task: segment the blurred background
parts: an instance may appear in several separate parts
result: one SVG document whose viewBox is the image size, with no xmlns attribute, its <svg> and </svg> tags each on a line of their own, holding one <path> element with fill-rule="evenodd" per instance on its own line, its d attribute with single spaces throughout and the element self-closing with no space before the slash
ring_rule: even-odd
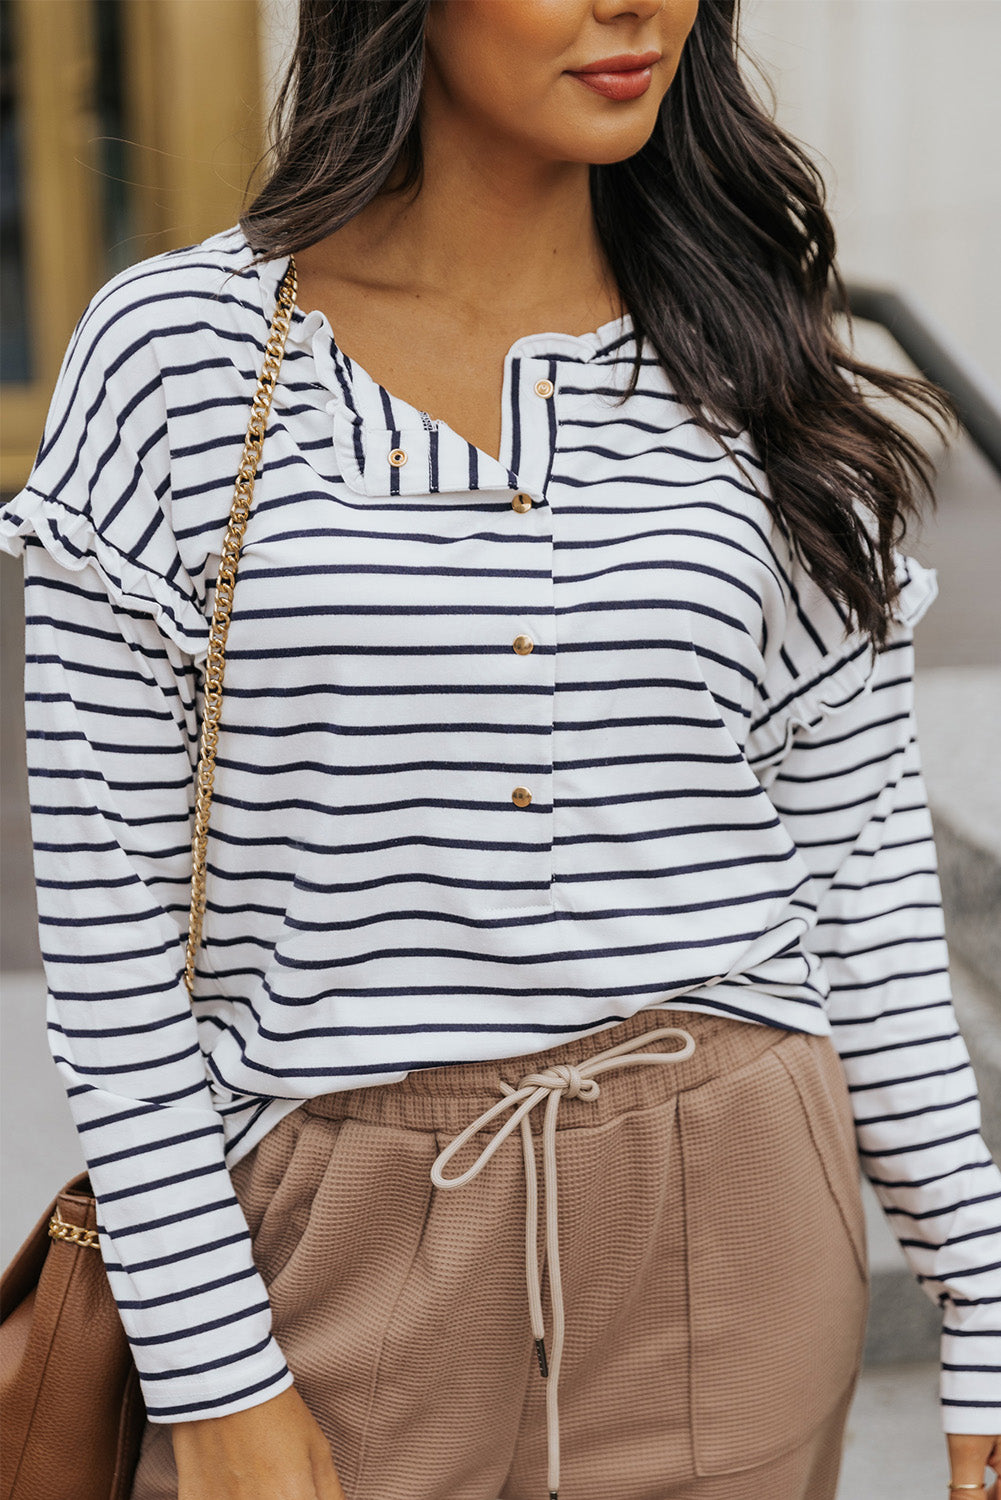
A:
<svg viewBox="0 0 1001 1500">
<path fill-rule="evenodd" d="M 0 0 L 0 490 L 11 494 L 26 480 L 66 341 L 89 298 L 116 271 L 148 256 L 194 242 L 236 222 L 249 175 L 266 146 L 266 119 L 296 26 L 296 0 Z M 1001 143 L 1001 0 L 744 0 L 745 67 L 750 82 L 818 163 L 827 181 L 844 274 L 852 283 L 900 291 L 928 334 L 979 393 L 1001 449 L 1001 293 L 1001 175 L 996 169 Z M 997 747 L 1001 740 L 1001 478 L 981 450 L 965 435 L 936 458 L 938 507 L 905 547 L 939 572 L 940 596 L 918 628 L 918 715 L 945 894 L 957 1012 L 980 1082 L 987 1142 L 1001 1156 L 1001 789 Z M 22 610 L 19 563 L 0 558 L 0 830 L 0 965 L 3 1065 L 1 1258 L 4 1262 L 81 1156 L 44 1038 L 44 995 L 34 915 L 21 711 Z M 877 1493 L 938 1494 L 947 1478 L 936 1403 L 937 1310 L 917 1287 L 868 1189 L 873 1295 L 865 1375 L 850 1421 L 841 1500 L 866 1500 Z M 856 321 L 856 341 L 863 354 L 902 370 L 913 366 L 884 328 Z"/>
</svg>

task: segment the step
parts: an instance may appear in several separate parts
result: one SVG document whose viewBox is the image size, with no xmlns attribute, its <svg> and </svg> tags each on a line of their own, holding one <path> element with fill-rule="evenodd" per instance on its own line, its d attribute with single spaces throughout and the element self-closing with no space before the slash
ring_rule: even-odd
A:
<svg viewBox="0 0 1001 1500">
<path fill-rule="evenodd" d="M 919 739 L 935 833 L 950 947 L 997 988 L 1001 982 L 1001 704 L 1001 668 L 976 666 L 931 668 L 916 673 L 916 708 Z"/>
</svg>

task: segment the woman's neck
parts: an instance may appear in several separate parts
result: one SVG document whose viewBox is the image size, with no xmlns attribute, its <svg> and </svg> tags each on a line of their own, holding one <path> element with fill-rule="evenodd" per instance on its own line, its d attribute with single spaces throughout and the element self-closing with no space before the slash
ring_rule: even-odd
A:
<svg viewBox="0 0 1001 1500">
<path fill-rule="evenodd" d="M 488 305 L 498 322 L 538 318 L 552 326 L 553 309 L 565 308 L 576 321 L 583 307 L 591 308 L 598 324 L 622 311 L 594 224 L 587 163 L 527 161 L 523 153 L 468 136 L 464 139 L 445 128 L 424 131 L 424 173 L 419 193 L 384 193 L 309 253 L 316 268 L 362 287 L 436 301 L 444 299 L 461 314 L 474 314 Z"/>
</svg>

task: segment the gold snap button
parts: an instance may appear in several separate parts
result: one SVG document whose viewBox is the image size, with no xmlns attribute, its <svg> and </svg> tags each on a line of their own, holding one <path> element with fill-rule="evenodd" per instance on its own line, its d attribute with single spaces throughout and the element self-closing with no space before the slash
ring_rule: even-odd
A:
<svg viewBox="0 0 1001 1500">
<path fill-rule="evenodd" d="M 389 454 L 389 463 L 395 467 L 399 467 L 406 463 L 407 459 L 407 455 L 405 451 L 401 449 L 394 449 Z"/>
<path fill-rule="evenodd" d="M 534 641 L 529 635 L 520 634 L 513 640 L 513 648 L 516 653 L 523 655 L 530 654 L 534 647 Z"/>
<path fill-rule="evenodd" d="M 512 801 L 519 807 L 526 807 L 531 803 L 532 797 L 530 790 L 524 787 L 516 787 L 512 793 Z"/>
<path fill-rule="evenodd" d="M 523 492 L 514 493 L 512 500 L 512 506 L 517 512 L 522 513 L 529 511 L 532 507 L 532 501 L 531 496 Z"/>
<path fill-rule="evenodd" d="M 549 399 L 554 393 L 554 383 L 548 379 L 541 379 L 536 382 L 534 387 L 536 394 L 543 398 Z"/>
</svg>

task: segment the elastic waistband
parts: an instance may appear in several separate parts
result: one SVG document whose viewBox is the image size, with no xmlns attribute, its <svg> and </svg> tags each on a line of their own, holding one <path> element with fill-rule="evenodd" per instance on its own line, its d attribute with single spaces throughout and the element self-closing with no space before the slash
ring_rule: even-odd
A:
<svg viewBox="0 0 1001 1500">
<path fill-rule="evenodd" d="M 308 1114 L 331 1119 L 352 1118 L 378 1125 L 456 1133 L 501 1098 L 500 1080 L 517 1089 L 525 1075 L 562 1064 L 575 1065 L 596 1054 L 657 1027 L 676 1026 L 689 1032 L 697 1044 L 693 1055 L 673 1066 L 628 1068 L 602 1076 L 600 1095 L 581 1110 L 562 1108 L 558 1122 L 559 1130 L 605 1124 L 626 1109 L 652 1106 L 748 1063 L 789 1035 L 788 1030 L 703 1012 L 660 1008 L 642 1010 L 618 1024 L 536 1053 L 415 1070 L 397 1083 L 334 1092 L 309 1099 L 303 1107 Z M 672 1042 L 662 1039 L 637 1048 L 637 1054 L 669 1050 Z M 529 1117 L 532 1131 L 539 1135 L 543 1129 L 542 1110 L 534 1110 Z"/>
</svg>

